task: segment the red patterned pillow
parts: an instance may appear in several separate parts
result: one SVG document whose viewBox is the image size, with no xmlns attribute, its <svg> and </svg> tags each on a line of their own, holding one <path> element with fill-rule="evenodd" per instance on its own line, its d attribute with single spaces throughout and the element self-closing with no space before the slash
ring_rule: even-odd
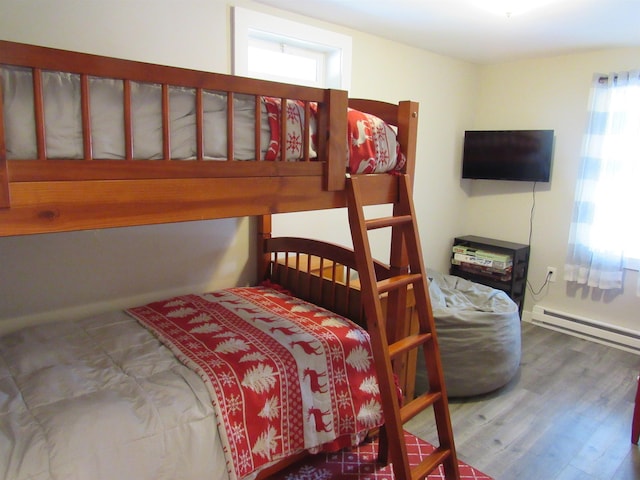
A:
<svg viewBox="0 0 640 480">
<path fill-rule="evenodd" d="M 353 109 L 348 109 L 347 126 L 348 154 L 347 169 L 349 173 L 382 173 L 402 170 L 405 164 L 406 160 L 400 149 L 395 130 L 388 124 L 378 117 Z M 285 161 L 295 161 L 302 158 L 304 117 L 304 103 L 292 100 L 287 100 L 287 136 L 285 150 Z M 272 161 L 281 160 L 281 139 L 280 128 L 281 102 L 278 98 L 264 97 L 271 133 L 271 139 L 269 148 L 265 156 L 265 160 Z M 314 102 L 311 106 L 310 158 L 315 158 L 317 106 Z"/>
<path fill-rule="evenodd" d="M 303 154 L 304 140 L 303 141 L 305 108 L 303 101 L 287 100 L 286 114 L 287 116 L 285 155 L 285 161 L 296 161 L 303 158 Z M 270 161 L 281 160 L 281 150 L 280 146 L 281 140 L 281 100 L 276 98 L 268 97 L 263 97 L 268 116 L 268 119 L 271 132 L 271 138 L 269 147 L 265 155 L 265 160 Z M 310 105 L 312 110 L 310 118 L 309 147 L 309 157 L 314 158 L 317 156 L 315 147 L 316 141 L 316 134 L 315 105 Z"/>
<path fill-rule="evenodd" d="M 397 141 L 396 134 L 392 127 L 376 116 L 349 108 L 348 115 L 349 173 L 380 173 L 401 170 L 404 166 L 406 160 L 400 149 L 400 145 Z"/>
</svg>

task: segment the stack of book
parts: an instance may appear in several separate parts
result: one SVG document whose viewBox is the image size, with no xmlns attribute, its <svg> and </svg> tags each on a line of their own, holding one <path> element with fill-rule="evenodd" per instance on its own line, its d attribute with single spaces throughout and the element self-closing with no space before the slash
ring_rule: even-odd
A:
<svg viewBox="0 0 640 480">
<path fill-rule="evenodd" d="M 463 245 L 453 245 L 453 251 L 452 264 L 456 265 L 462 270 L 468 272 L 493 278 L 499 281 L 510 281 L 512 277 L 513 261 L 512 255 L 491 251 L 478 249 Z"/>
</svg>

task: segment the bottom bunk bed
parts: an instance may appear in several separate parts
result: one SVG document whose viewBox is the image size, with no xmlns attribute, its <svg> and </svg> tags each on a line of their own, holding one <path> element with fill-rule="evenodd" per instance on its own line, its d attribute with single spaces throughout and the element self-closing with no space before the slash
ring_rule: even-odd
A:
<svg viewBox="0 0 640 480">
<path fill-rule="evenodd" d="M 42 325 L 11 333 L 0 339 L 0 389 L 5 400 L 0 415 L 0 476 L 5 479 L 87 478 L 104 479 L 247 478 L 270 475 L 281 461 L 306 451 L 334 450 L 360 442 L 369 430 L 382 424 L 382 414 L 369 340 L 365 331 L 345 316 L 363 321 L 358 289 L 349 285 L 355 263 L 350 250 L 312 240 L 277 238 L 264 241 L 269 258 L 269 284 L 173 298 L 124 311 L 106 313 L 81 321 Z M 308 268 L 312 259 L 323 267 L 323 276 Z"/>
</svg>

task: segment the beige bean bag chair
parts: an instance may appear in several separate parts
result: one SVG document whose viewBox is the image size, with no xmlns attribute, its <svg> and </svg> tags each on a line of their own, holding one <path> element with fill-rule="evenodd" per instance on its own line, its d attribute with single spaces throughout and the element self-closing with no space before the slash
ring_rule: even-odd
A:
<svg viewBox="0 0 640 480">
<path fill-rule="evenodd" d="M 520 320 L 517 306 L 505 292 L 451 275 L 447 275 L 429 270 L 428 274 L 430 281 L 429 287 L 442 361 L 447 392 L 449 397 L 472 396 L 490 392 L 503 386 L 511 380 L 518 371 L 521 355 L 521 337 Z"/>
</svg>

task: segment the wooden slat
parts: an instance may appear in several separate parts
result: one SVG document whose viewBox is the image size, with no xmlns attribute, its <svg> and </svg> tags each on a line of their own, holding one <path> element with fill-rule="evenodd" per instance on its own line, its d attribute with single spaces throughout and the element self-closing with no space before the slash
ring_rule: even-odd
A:
<svg viewBox="0 0 640 480">
<path fill-rule="evenodd" d="M 269 274 L 269 268 L 271 264 L 271 254 L 265 247 L 266 241 L 272 237 L 272 215 L 261 215 L 257 217 L 257 251 L 259 255 L 257 263 L 257 279 L 260 281 L 268 278 Z"/>
<path fill-rule="evenodd" d="M 93 158 L 92 151 L 92 134 L 91 121 L 90 98 L 89 77 L 85 74 L 80 75 L 81 85 L 81 109 L 82 115 L 81 115 L 83 138 L 83 152 L 84 160 L 90 160 Z"/>
<path fill-rule="evenodd" d="M 311 289 L 312 279 L 311 270 L 311 264 L 312 256 L 307 256 L 306 259 L 305 271 L 309 273 L 306 277 L 307 284 L 307 288 Z M 321 262 L 319 270 L 320 274 L 321 276 L 323 272 L 322 265 L 322 259 L 319 261 Z M 300 255 L 298 255 L 298 265 L 300 262 Z"/>
<path fill-rule="evenodd" d="M 169 85 L 163 82 L 162 87 L 162 120 L 163 142 L 163 157 L 166 161 L 171 159 L 171 137 L 170 104 L 170 94 Z"/>
<path fill-rule="evenodd" d="M 240 177 L 254 176 L 259 177 L 274 177 L 320 176 L 322 172 L 322 164 L 314 162 L 231 162 L 209 161 L 203 162 L 185 161 L 160 162 L 143 160 L 132 162 L 124 162 L 120 160 L 106 160 L 96 159 L 91 162 L 81 162 L 71 159 L 43 160 L 32 159 L 28 160 L 8 160 L 10 182 L 25 182 L 73 180 L 98 180 L 127 179 L 134 180 L 160 178 L 180 180 L 181 178 Z"/>
<path fill-rule="evenodd" d="M 227 161 L 232 161 L 234 158 L 234 96 L 233 92 L 227 92 L 227 133 Z"/>
<path fill-rule="evenodd" d="M 370 230 L 381 228 L 390 227 L 408 223 L 412 222 L 411 216 L 407 215 L 403 215 L 401 216 L 395 216 L 372 219 L 367 220 L 365 224 L 367 229 Z"/>
<path fill-rule="evenodd" d="M 303 140 L 303 161 L 310 161 L 310 124 L 312 114 L 309 102 L 305 102 L 304 107 L 304 117 Z"/>
<path fill-rule="evenodd" d="M 287 155 L 287 115 L 288 105 L 287 98 L 280 98 L 280 154 L 279 161 L 286 161 Z"/>
<path fill-rule="evenodd" d="M 425 478 L 428 474 L 434 471 L 440 464 L 444 464 L 451 455 L 451 451 L 440 447 L 438 448 L 421 461 L 419 465 L 412 471 L 411 480 L 417 480 Z"/>
<path fill-rule="evenodd" d="M 442 396 L 441 392 L 433 392 L 427 391 L 400 408 L 402 421 L 404 424 L 413 418 L 421 412 L 441 399 Z"/>
<path fill-rule="evenodd" d="M 262 118 L 262 97 L 258 96 L 255 96 L 255 128 L 254 135 L 255 155 L 254 159 L 257 161 L 261 161 L 261 145 L 262 139 L 261 132 L 262 124 L 261 126 Z"/>
<path fill-rule="evenodd" d="M 45 160 L 47 155 L 46 148 L 45 116 L 43 95 L 42 78 L 42 69 L 38 68 L 33 68 L 34 109 L 36 134 L 37 154 L 39 160 Z"/>
<path fill-rule="evenodd" d="M 198 160 L 203 160 L 205 155 L 204 144 L 204 115 L 203 92 L 202 88 L 196 88 L 196 104 L 195 108 L 196 114 L 196 154 Z"/>
<path fill-rule="evenodd" d="M 393 359 L 397 356 L 401 355 L 412 349 L 413 349 L 429 341 L 432 337 L 430 333 L 426 333 L 422 334 L 418 334 L 407 336 L 395 342 L 389 346 L 390 357 Z"/>
<path fill-rule="evenodd" d="M 381 280 L 376 284 L 377 290 L 380 294 L 392 291 L 392 290 L 401 288 L 405 287 L 422 279 L 422 274 L 404 274 L 406 275 L 397 276 L 386 279 Z"/>
<path fill-rule="evenodd" d="M 356 301 L 352 299 L 352 292 L 356 291 L 356 287 L 352 283 L 351 277 L 354 270 L 351 266 L 345 265 L 346 270 L 345 273 L 345 283 L 347 287 L 347 304 L 356 303 Z M 360 300 L 359 288 L 358 291 L 358 311 L 357 320 L 358 324 L 364 327 L 366 324 L 364 308 L 363 307 Z"/>
<path fill-rule="evenodd" d="M 131 82 L 128 80 L 123 80 L 123 111 L 124 137 L 125 159 L 129 161 L 133 159 L 134 148 L 133 144 L 134 140 L 132 114 Z"/>
</svg>

